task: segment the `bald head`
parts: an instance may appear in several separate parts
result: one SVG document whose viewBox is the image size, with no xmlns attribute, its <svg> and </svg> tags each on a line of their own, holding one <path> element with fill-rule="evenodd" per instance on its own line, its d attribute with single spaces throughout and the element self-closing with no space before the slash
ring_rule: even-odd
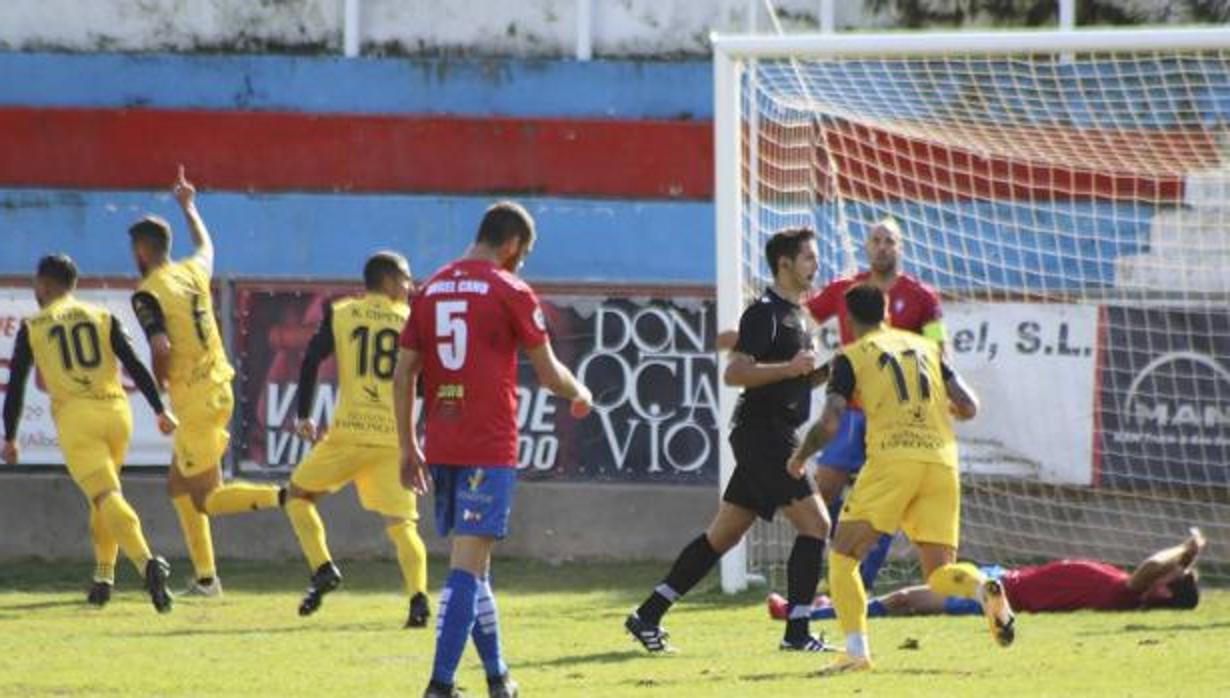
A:
<svg viewBox="0 0 1230 698">
<path fill-rule="evenodd" d="M 900 271 L 902 248 L 902 234 L 900 225 L 895 218 L 888 216 L 877 222 L 870 228 L 866 242 L 867 256 L 871 270 L 876 274 L 882 276 L 893 275 Z"/>
</svg>

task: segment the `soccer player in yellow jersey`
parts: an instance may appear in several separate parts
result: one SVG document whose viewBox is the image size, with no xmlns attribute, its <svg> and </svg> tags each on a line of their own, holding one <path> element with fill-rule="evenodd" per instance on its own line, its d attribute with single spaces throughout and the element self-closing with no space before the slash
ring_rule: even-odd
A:
<svg viewBox="0 0 1230 698">
<path fill-rule="evenodd" d="M 409 266 L 403 255 L 381 251 L 368 259 L 363 270 L 366 292 L 362 297 L 340 300 L 327 305 L 318 330 L 309 342 L 299 376 L 296 429 L 302 438 L 317 445 L 293 472 L 285 509 L 313 573 L 298 613 L 305 617 L 319 609 L 324 595 L 340 586 L 342 578 L 327 549 L 325 532 L 314 501 L 354 481 L 362 507 L 383 516 L 387 534 L 396 552 L 410 604 L 406 627 L 425 627 L 430 616 L 426 594 L 426 549 L 416 527 L 418 517 L 414 495 L 401 484 L 399 474 L 399 445 L 394 409 L 392 379 L 397 356 L 397 339 L 410 313 L 407 299 L 413 283 Z M 317 369 L 322 361 L 336 354 L 340 394 L 330 429 L 323 437 L 311 416 Z"/>
<path fill-rule="evenodd" d="M 862 405 L 867 418 L 866 463 L 843 507 L 830 555 L 829 584 L 838 619 L 846 638 L 846 651 L 824 673 L 864 670 L 872 667 L 867 636 L 866 592 L 857 565 L 882 534 L 902 529 L 918 548 L 923 576 L 930 588 L 941 595 L 979 599 L 997 643 L 1007 647 L 1014 638 L 1014 617 L 999 582 L 986 578 L 976 566 L 957 562 L 960 494 L 957 444 L 950 418 L 970 419 L 977 413 L 977 398 L 945 361 L 935 341 L 886 326 L 886 301 L 883 291 L 871 285 L 857 285 L 844 294 L 855 338 L 834 360 L 824 409 L 786 465 L 792 476 L 803 477 L 807 460 L 837 433 L 843 412 L 852 399 Z"/>
<path fill-rule="evenodd" d="M 143 278 L 131 302 L 151 347 L 154 374 L 160 386 L 168 387 L 171 404 L 182 423 L 175 434 L 173 459 L 168 478 L 168 490 L 180 522 L 195 571 L 195 581 L 187 590 L 188 595 L 215 596 L 221 593 L 215 562 L 208 515 L 236 513 L 279 506 L 280 495 L 278 486 L 235 482 L 222 484 L 220 464 L 229 443 L 228 427 L 234 405 L 231 384 L 234 371 L 226 356 L 215 320 L 210 284 L 214 257 L 212 240 L 195 204 L 195 187 L 185 179 L 182 165 L 172 191 L 186 218 L 196 253 L 178 262 L 170 259 L 172 236 L 168 222 L 150 215 L 129 227 L 135 261 Z"/>
<path fill-rule="evenodd" d="M 119 546 L 142 574 L 152 603 L 159 613 L 170 612 L 173 601 L 166 588 L 170 568 L 164 559 L 151 554 L 137 516 L 121 492 L 118 475 L 128 448 L 132 427 L 131 408 L 120 381 L 119 364 L 123 364 L 157 415 L 159 427 L 164 434 L 175 430 L 176 419 L 164 408 L 152 377 L 136 356 L 121 323 L 104 308 L 80 301 L 73 296 L 78 274 L 74 262 L 65 255 L 50 255 L 39 261 L 33 289 L 41 311 L 21 324 L 10 366 L 10 380 L 3 407 L 5 434 L 2 457 L 10 465 L 18 462 L 17 428 L 23 406 L 25 386 L 32 362 L 39 370 L 51 399 L 51 409 L 69 474 L 88 499 L 97 552 L 99 538 Z M 101 607 L 110 596 L 110 583 L 103 599 L 97 581 L 89 600 Z M 114 566 L 114 547 L 110 559 L 96 562 Z"/>
</svg>

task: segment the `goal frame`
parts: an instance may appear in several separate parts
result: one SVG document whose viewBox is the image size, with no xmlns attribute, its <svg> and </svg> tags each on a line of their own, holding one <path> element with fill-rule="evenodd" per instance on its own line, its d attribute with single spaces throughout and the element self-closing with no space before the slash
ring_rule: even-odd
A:
<svg viewBox="0 0 1230 698">
<path fill-rule="evenodd" d="M 781 37 L 711 33 L 713 51 L 716 291 L 718 328 L 736 328 L 745 302 L 741 295 L 742 247 L 740 237 L 743 206 L 740 185 L 743 167 L 741 135 L 741 95 L 742 69 L 746 61 L 760 59 L 874 57 L 903 57 L 961 55 L 1065 54 L 1132 51 L 1211 50 L 1230 49 L 1230 27 L 1203 28 L 1161 28 L 984 32 L 888 33 L 838 35 L 828 34 L 805 34 Z M 737 593 L 748 588 L 747 549 L 743 541 L 724 555 L 720 563 L 721 587 L 725 593 Z M 719 380 L 720 429 L 724 435 L 729 428 L 738 391 Z M 719 449 L 720 491 L 724 490 L 734 469 L 734 458 L 728 446 Z M 727 357 L 718 360 L 719 375 L 725 370 Z"/>
</svg>

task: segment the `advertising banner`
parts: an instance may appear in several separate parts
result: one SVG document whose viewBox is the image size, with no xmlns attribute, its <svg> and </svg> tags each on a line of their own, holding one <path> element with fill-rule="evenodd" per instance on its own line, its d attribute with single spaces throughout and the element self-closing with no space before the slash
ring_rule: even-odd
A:
<svg viewBox="0 0 1230 698">
<path fill-rule="evenodd" d="M 1105 308 L 1105 341 L 1099 373 L 1100 424 L 1099 445 L 1100 482 L 1114 486 L 1142 486 L 1161 482 L 1222 486 L 1230 484 L 1230 353 L 1230 314 L 1225 307 L 1198 309 L 1150 308 L 1110 306 Z"/>
<path fill-rule="evenodd" d="M 1087 485 L 1093 483 L 1093 437 L 1098 306 L 1092 305 L 1020 303 L 951 303 L 943 308 L 949 338 L 948 350 L 955 369 L 969 382 L 981 401 L 978 418 L 958 425 L 963 471 L 978 474 L 1023 477 L 1047 483 Z"/>
<path fill-rule="evenodd" d="M 541 298 L 556 354 L 594 390 L 596 413 L 579 422 L 568 416 L 567 405 L 538 384 L 531 365 L 522 357 L 518 389 L 519 463 L 522 479 L 708 483 L 717 483 L 718 442 L 713 300 L 697 298 L 628 298 L 594 294 L 548 296 Z M 239 390 L 242 419 L 236 435 L 237 461 L 242 472 L 286 474 L 309 448 L 293 434 L 300 361 L 327 301 L 359 290 L 355 287 L 308 285 L 290 287 L 238 285 L 236 289 L 236 357 L 242 368 Z M 328 424 L 336 397 L 336 371 L 331 361 L 322 365 L 311 412 L 318 423 Z"/>
<path fill-rule="evenodd" d="M 948 334 L 947 350 L 950 361 L 980 397 L 981 406 L 977 419 L 957 425 L 962 471 L 969 473 L 1039 480 L 1047 483 L 1092 484 L 1093 437 L 1097 324 L 1098 306 L 1087 305 L 1020 303 L 948 303 L 944 305 L 944 321 Z M 836 321 L 829 321 L 818 330 L 819 344 L 825 355 L 839 348 Z M 818 414 L 824 393 L 818 390 L 814 414 Z"/>
<path fill-rule="evenodd" d="M 26 388 L 23 414 L 19 426 L 18 437 L 23 465 L 63 465 L 64 461 L 59 448 L 59 439 L 50 412 L 50 400 L 35 369 Z M 159 433 L 153 413 L 129 377 L 125 375 L 123 381 L 125 388 L 132 398 L 133 431 L 125 466 L 167 466 L 171 457 L 171 441 Z M 7 392 L 9 378 L 8 367 L 22 319 L 39 312 L 32 288 L 26 287 L 2 287 L 0 291 L 0 391 Z M 132 343 L 139 357 L 149 366 L 149 346 L 142 336 L 130 304 L 130 289 L 80 289 L 75 293 L 81 299 L 104 306 L 124 325 L 133 339 Z"/>
</svg>

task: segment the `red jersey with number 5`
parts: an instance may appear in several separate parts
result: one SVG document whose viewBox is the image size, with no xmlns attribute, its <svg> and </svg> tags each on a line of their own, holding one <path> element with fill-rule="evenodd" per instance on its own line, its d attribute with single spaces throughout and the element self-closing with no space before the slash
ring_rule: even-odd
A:
<svg viewBox="0 0 1230 698">
<path fill-rule="evenodd" d="M 490 262 L 478 260 L 459 260 L 440 269 L 422 286 L 413 301 L 411 314 L 399 340 L 402 347 L 421 354 L 425 423 L 425 459 L 432 465 L 517 467 L 517 349 L 533 349 L 548 341 L 545 319 L 534 291 L 521 279 Z"/>
</svg>

